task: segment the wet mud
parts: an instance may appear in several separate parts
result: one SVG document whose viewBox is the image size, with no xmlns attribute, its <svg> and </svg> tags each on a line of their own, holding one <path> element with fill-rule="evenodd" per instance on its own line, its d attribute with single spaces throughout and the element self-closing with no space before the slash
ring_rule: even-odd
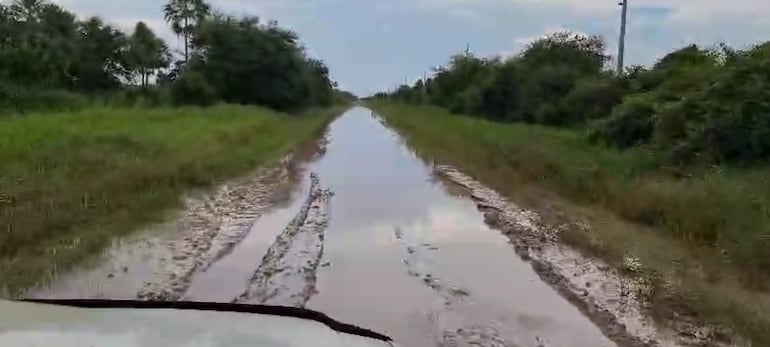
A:
<svg viewBox="0 0 770 347">
<path fill-rule="evenodd" d="M 196 273 L 205 271 L 210 266 L 225 255 L 248 234 L 250 227 L 270 205 L 271 199 L 279 182 L 286 180 L 288 172 L 287 165 L 282 165 L 278 168 L 272 169 L 248 179 L 221 187 L 212 195 L 205 199 L 190 202 L 178 222 L 178 228 L 186 234 L 180 241 L 175 241 L 168 244 L 172 254 L 170 259 L 165 259 L 165 266 L 160 280 L 146 283 L 137 295 L 138 299 L 157 301 L 173 301 L 181 299 L 191 283 L 192 278 Z"/>
<path fill-rule="evenodd" d="M 251 280 L 248 290 L 234 301 L 240 303 L 277 305 L 282 306 L 304 307 L 309 298 L 315 293 L 316 271 L 319 265 L 323 254 L 324 232 L 329 221 L 329 202 L 333 194 L 331 190 L 321 188 L 319 179 L 317 175 L 311 173 L 311 183 L 309 196 L 296 217 L 277 238 L 266 254 Z"/>
</svg>

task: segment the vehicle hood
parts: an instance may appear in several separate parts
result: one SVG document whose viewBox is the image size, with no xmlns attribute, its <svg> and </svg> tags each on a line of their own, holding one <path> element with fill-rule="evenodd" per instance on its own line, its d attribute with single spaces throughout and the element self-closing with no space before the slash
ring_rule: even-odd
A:
<svg viewBox="0 0 770 347">
<path fill-rule="evenodd" d="M 308 346 L 327 347 L 374 347 L 393 346 L 390 342 L 383 339 L 365 337 L 337 331 L 328 325 L 316 320 L 265 314 L 162 308 L 87 308 L 25 302 L 0 301 L 0 346 L 113 346 L 117 347 L 174 346 L 196 347 L 213 346 L 258 346 L 304 347 Z"/>
</svg>

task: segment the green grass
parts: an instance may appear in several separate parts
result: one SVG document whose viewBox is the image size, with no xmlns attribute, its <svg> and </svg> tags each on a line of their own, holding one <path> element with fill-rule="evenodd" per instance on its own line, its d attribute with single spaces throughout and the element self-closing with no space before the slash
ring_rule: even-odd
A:
<svg viewBox="0 0 770 347">
<path fill-rule="evenodd" d="M 342 108 L 318 110 L 303 115 L 291 116 L 261 108 L 234 106 L 218 106 L 209 108 L 195 108 L 140 110 L 97 108 L 68 113 L 30 115 L 0 119 L 0 288 L 12 296 L 101 251 L 114 237 L 128 234 L 144 224 L 161 220 L 168 209 L 180 206 L 182 194 L 191 189 L 207 187 L 223 179 L 242 174 L 279 158 L 301 142 L 319 134 L 325 126 Z"/>
<path fill-rule="evenodd" d="M 678 178 L 660 169 L 660 162 L 652 152 L 639 149 L 621 152 L 589 143 L 586 135 L 577 130 L 558 129 L 531 125 L 494 123 L 471 117 L 452 115 L 438 108 L 375 102 L 370 105 L 404 136 L 417 152 L 428 159 L 457 166 L 514 199 L 542 208 L 555 208 L 573 218 L 589 220 L 594 229 L 589 232 L 570 231 L 563 234 L 564 240 L 618 265 L 628 255 L 639 257 L 657 277 L 666 282 L 666 290 L 660 290 L 653 303 L 658 312 L 675 303 L 695 312 L 696 316 L 731 328 L 754 341 L 758 345 L 770 345 L 770 297 L 767 293 L 770 262 L 770 168 L 743 170 L 714 169 L 686 178 Z"/>
</svg>

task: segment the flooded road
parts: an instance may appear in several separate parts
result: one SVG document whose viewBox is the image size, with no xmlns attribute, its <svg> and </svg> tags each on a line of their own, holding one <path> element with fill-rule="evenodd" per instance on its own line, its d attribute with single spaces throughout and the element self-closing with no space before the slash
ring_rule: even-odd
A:
<svg viewBox="0 0 770 347">
<path fill-rule="evenodd" d="M 309 307 L 350 322 L 382 330 L 406 346 L 452 345 L 451 340 L 479 340 L 481 346 L 613 346 L 598 329 L 552 289 L 540 281 L 529 265 L 518 258 L 504 236 L 486 226 L 474 202 L 455 187 L 442 183 L 434 174 L 432 168 L 418 159 L 393 131 L 384 127 L 367 109 L 357 108 L 338 119 L 330 128 L 330 142 L 326 155 L 311 168 L 336 193 L 332 205 L 332 218 L 328 229 L 324 257 L 331 264 L 319 271 L 318 292 L 309 302 Z M 459 330 L 466 331 L 469 336 L 451 336 Z M 577 344 L 574 336 L 583 336 Z"/>
<path fill-rule="evenodd" d="M 285 196 L 277 205 L 273 196 L 282 190 L 254 192 L 255 182 L 231 189 L 229 194 L 243 191 L 244 206 L 223 210 L 230 219 L 201 224 L 185 224 L 156 238 L 148 236 L 113 247 L 103 265 L 81 270 L 31 294 L 37 297 L 147 298 L 151 299 L 262 303 L 302 306 L 323 312 L 334 318 L 385 333 L 404 346 L 547 346 L 594 347 L 615 346 L 587 317 L 538 276 L 530 264 L 519 257 L 505 236 L 489 227 L 468 190 L 437 177 L 434 168 L 418 159 L 396 133 L 382 125 L 369 109 L 359 107 L 350 110 L 330 125 L 324 155 L 299 163 L 294 172 L 300 179 L 284 185 Z M 192 247 L 168 246 L 181 237 Z M 200 237 L 179 236 L 201 228 Z M 216 215 L 220 207 L 202 209 Z M 203 231 L 213 228 L 220 231 L 210 236 Z"/>
</svg>

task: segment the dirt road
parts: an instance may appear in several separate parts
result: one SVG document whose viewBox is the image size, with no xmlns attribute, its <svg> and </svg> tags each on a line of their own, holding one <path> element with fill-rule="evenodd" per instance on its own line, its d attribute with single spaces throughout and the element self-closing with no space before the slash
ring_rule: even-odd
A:
<svg viewBox="0 0 770 347">
<path fill-rule="evenodd" d="M 566 346 L 573 347 L 630 346 L 678 346 L 698 343 L 697 335 L 689 340 L 663 332 L 641 314 L 636 296 L 644 285 L 631 282 L 603 265 L 557 243 L 554 232 L 541 226 L 537 212 L 524 210 L 454 168 L 430 165 L 418 159 L 399 137 L 366 108 L 354 108 L 331 125 L 321 150 L 314 155 L 296 155 L 278 164 L 189 199 L 186 207 L 166 224 L 152 227 L 135 238 L 118 242 L 105 253 L 104 260 L 63 277 L 49 287 L 30 292 L 30 296 L 49 298 L 136 298 L 150 300 L 198 300 L 299 306 L 319 310 L 337 319 L 387 333 L 403 346 Z"/>
</svg>

